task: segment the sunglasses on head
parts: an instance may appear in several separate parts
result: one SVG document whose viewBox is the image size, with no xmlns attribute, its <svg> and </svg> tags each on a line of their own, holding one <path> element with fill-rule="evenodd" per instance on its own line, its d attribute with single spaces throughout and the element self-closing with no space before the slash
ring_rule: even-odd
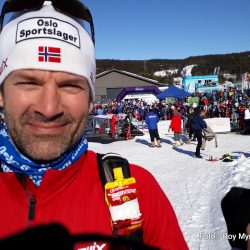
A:
<svg viewBox="0 0 250 250">
<path fill-rule="evenodd" d="M 94 25 L 91 13 L 87 7 L 82 3 L 78 0 L 50 0 L 50 1 L 55 9 L 63 13 L 68 14 L 77 18 L 79 18 L 89 23 L 90 27 L 91 35 L 93 43 L 95 44 L 95 38 Z M 4 4 L 2 8 L 0 19 L 0 33 L 3 27 L 4 19 L 5 15 L 9 13 L 14 12 L 39 9 L 42 7 L 45 0 L 7 0 Z"/>
</svg>

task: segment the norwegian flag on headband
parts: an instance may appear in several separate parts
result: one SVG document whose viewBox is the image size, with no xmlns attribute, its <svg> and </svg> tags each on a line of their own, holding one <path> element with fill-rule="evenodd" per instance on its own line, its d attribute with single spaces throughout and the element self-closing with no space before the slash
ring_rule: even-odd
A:
<svg viewBox="0 0 250 250">
<path fill-rule="evenodd" d="M 39 46 L 38 51 L 39 49 L 39 62 L 46 62 L 61 63 L 61 48 L 52 47 L 44 46 Z"/>
</svg>

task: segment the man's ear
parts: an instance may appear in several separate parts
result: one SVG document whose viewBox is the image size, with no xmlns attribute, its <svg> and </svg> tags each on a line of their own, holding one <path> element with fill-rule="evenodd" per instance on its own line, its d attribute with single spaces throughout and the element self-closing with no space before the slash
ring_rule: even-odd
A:
<svg viewBox="0 0 250 250">
<path fill-rule="evenodd" d="M 91 113 L 91 111 L 92 111 L 94 106 L 92 101 L 90 101 L 89 104 L 89 113 Z"/>
<path fill-rule="evenodd" d="M 0 107 L 3 107 L 4 105 L 3 91 L 3 86 L 1 86 L 0 89 Z"/>
</svg>

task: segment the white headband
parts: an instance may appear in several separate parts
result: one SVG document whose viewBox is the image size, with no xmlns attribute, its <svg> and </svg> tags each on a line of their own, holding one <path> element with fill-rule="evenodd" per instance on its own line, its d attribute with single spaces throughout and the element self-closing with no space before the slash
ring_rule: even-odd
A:
<svg viewBox="0 0 250 250">
<path fill-rule="evenodd" d="M 45 4 L 40 10 L 36 11 L 28 12 L 16 18 L 8 23 L 1 32 L 0 39 L 0 84 L 2 84 L 8 75 L 13 71 L 23 69 L 35 69 L 57 71 L 61 71 L 70 73 L 85 77 L 87 79 L 90 89 L 92 98 L 95 98 L 94 86 L 96 71 L 95 51 L 93 43 L 87 31 L 76 21 L 72 18 L 55 10 L 52 5 Z"/>
</svg>

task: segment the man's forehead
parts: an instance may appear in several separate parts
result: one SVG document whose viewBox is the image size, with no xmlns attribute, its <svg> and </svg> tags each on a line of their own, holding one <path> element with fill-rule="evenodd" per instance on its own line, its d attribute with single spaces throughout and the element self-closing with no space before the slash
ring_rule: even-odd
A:
<svg viewBox="0 0 250 250">
<path fill-rule="evenodd" d="M 7 78 L 8 79 L 31 79 L 29 80 L 35 79 L 33 80 L 39 79 L 37 80 L 41 79 L 46 80 L 46 78 L 53 77 L 51 76 L 65 80 L 80 81 L 87 82 L 85 78 L 82 76 L 66 72 L 60 71 L 39 70 L 37 70 L 39 69 L 24 69 L 20 70 L 16 70 L 12 72 L 11 73 Z"/>
</svg>

